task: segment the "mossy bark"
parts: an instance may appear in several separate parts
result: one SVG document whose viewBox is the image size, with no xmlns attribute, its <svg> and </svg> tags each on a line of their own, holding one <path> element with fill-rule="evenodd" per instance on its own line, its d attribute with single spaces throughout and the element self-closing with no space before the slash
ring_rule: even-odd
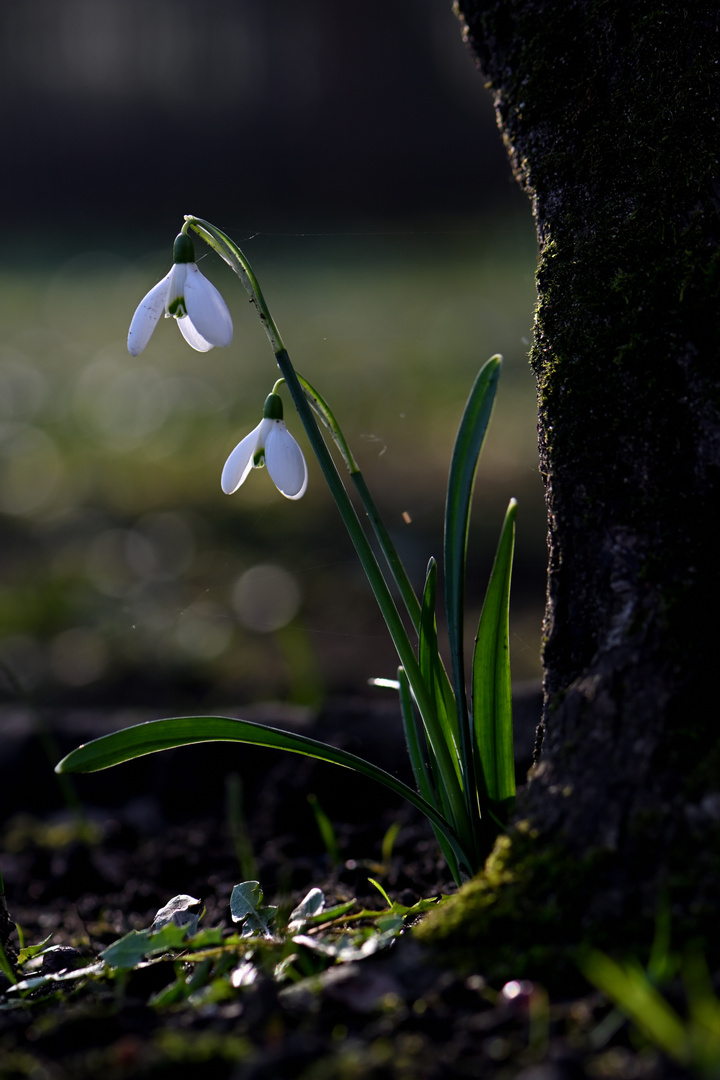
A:
<svg viewBox="0 0 720 1080">
<path fill-rule="evenodd" d="M 538 850 L 554 845 L 572 859 L 596 850 L 612 854 L 614 869 L 594 880 L 597 905 L 607 911 L 611 877 L 616 915 L 631 905 L 655 903 L 658 887 L 690 872 L 688 852 L 705 852 L 720 820 L 720 700 L 715 671 L 720 617 L 717 525 L 720 448 L 720 23 L 717 5 L 605 0 L 457 0 L 466 38 L 495 100 L 497 117 L 518 180 L 532 201 L 539 239 L 538 300 L 532 362 L 538 385 L 540 462 L 546 488 L 549 529 L 549 571 L 544 643 L 545 693 L 542 752 L 519 809 L 536 834 Z M 718 859 L 704 867 L 703 897 L 717 891 Z"/>
<path fill-rule="evenodd" d="M 17 954 L 9 939 L 15 929 L 15 925 L 12 921 L 7 910 L 4 895 L 0 895 L 0 947 L 4 953 L 5 959 L 13 971 L 16 969 L 17 959 Z M 4 974 L 0 970 L 0 986 L 5 980 Z"/>
</svg>

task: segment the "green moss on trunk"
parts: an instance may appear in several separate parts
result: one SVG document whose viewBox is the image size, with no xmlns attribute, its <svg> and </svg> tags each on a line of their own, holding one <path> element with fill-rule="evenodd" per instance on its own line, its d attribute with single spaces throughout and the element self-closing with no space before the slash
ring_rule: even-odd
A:
<svg viewBox="0 0 720 1080">
<path fill-rule="evenodd" d="M 656 874 L 656 846 L 648 847 L 633 866 L 605 848 L 589 848 L 580 857 L 559 838 L 552 842 L 540 837 L 527 822 L 519 822 L 508 835 L 500 837 L 482 872 L 442 906 L 429 913 L 414 931 L 415 936 L 463 973 L 481 972 L 495 985 L 524 976 L 541 981 L 555 994 L 568 994 L 582 984 L 577 961 L 579 952 L 590 945 L 609 952 L 643 960 L 648 959 L 660 915 L 670 912 L 672 947 L 680 952 L 689 941 L 702 948 L 712 967 L 720 966 L 720 941 L 717 934 L 718 882 L 720 878 L 720 827 L 693 835 L 687 831 L 671 852 L 665 852 L 667 867 L 661 878 Z M 655 840 L 663 833 L 662 822 L 649 815 L 639 829 L 644 841 Z"/>
</svg>

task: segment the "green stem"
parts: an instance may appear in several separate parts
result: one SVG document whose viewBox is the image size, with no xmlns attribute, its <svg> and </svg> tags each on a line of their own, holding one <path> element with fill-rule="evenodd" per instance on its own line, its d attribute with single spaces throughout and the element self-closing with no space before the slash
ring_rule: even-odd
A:
<svg viewBox="0 0 720 1080">
<path fill-rule="evenodd" d="M 312 407 L 330 433 L 346 465 L 392 575 L 417 634 L 421 639 L 422 608 L 382 518 L 338 422 L 327 403 L 316 389 L 303 376 L 297 376 Z M 435 642 L 438 688 L 444 697 L 453 697 L 452 688 Z M 474 836 L 478 862 L 480 858 L 480 846 L 475 838 L 476 828 L 479 823 L 477 800 L 474 810 L 470 809 L 472 805 L 472 790 L 468 799 L 468 820 Z M 453 746 L 453 762 L 458 764 L 462 783 L 469 774 L 458 754 L 446 732 L 443 739 L 448 746 Z M 434 680 L 424 680 L 435 691 Z"/>
<path fill-rule="evenodd" d="M 280 349 L 275 356 L 297 410 L 347 530 L 362 564 L 391 636 L 401 663 L 405 669 L 422 717 L 436 753 L 443 784 L 448 794 L 455 828 L 464 844 L 468 842 L 472 829 L 467 819 L 462 791 L 456 777 L 450 754 L 441 732 L 433 701 L 424 680 L 407 634 L 388 586 L 314 418 L 312 411 L 285 349 Z"/>
<path fill-rule="evenodd" d="M 388 532 L 369 491 L 362 473 L 358 470 L 350 475 L 389 566 L 415 630 L 419 631 L 421 608 L 417 596 Z"/>
<path fill-rule="evenodd" d="M 399 591 L 416 632 L 419 631 L 421 609 L 419 601 L 382 518 L 368 488 L 363 475 L 355 459 L 336 419 L 326 402 L 314 387 L 303 376 L 297 376 L 311 405 L 326 426 L 346 464 L 352 480 Z"/>
</svg>

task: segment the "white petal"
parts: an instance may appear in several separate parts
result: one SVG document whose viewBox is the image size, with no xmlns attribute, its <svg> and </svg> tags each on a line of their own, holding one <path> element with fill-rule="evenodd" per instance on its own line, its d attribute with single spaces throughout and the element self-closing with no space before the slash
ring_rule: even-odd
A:
<svg viewBox="0 0 720 1080">
<path fill-rule="evenodd" d="M 140 354 L 148 343 L 157 322 L 161 314 L 165 310 L 174 267 L 163 279 L 150 290 L 137 307 L 130 325 L 127 343 L 130 354 L 136 356 Z"/>
<path fill-rule="evenodd" d="M 252 431 L 233 449 L 224 466 L 221 479 L 222 490 L 227 494 L 233 494 L 244 482 L 253 466 L 253 460 L 257 451 L 262 447 L 263 425 L 267 422 L 263 421 Z"/>
<path fill-rule="evenodd" d="M 183 336 L 189 345 L 197 351 L 206 352 L 213 348 L 213 344 L 204 339 L 198 332 L 189 316 L 185 316 L 176 320 L 179 328 Z"/>
<path fill-rule="evenodd" d="M 308 481 L 308 469 L 301 448 L 287 429 L 284 421 L 274 420 L 265 440 L 265 459 L 269 474 L 280 492 L 289 499 L 298 499 L 304 495 Z"/>
<path fill-rule="evenodd" d="M 199 334 L 212 345 L 227 346 L 232 342 L 233 330 L 231 316 L 221 295 L 212 283 L 200 272 L 195 264 L 187 264 L 187 273 L 184 285 L 185 304 L 188 315 Z"/>
</svg>

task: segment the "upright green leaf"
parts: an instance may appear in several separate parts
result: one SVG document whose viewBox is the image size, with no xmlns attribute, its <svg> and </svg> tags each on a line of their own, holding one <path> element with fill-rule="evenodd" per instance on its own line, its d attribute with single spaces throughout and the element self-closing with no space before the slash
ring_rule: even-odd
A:
<svg viewBox="0 0 720 1080">
<path fill-rule="evenodd" d="M 423 748 L 428 745 L 414 703 L 405 671 L 401 666 L 398 670 L 399 692 L 403 722 L 410 761 L 417 786 L 424 799 L 436 807 L 439 797 L 435 791 Z M 459 883 L 473 871 L 466 860 L 459 862 L 457 857 L 459 848 L 450 844 L 444 833 L 431 821 L 436 837 L 455 881 Z"/>
<path fill-rule="evenodd" d="M 398 684 L 401 712 L 409 758 L 418 790 L 424 799 L 433 805 L 437 804 L 437 797 L 426 761 L 427 753 L 424 732 L 413 701 L 406 673 L 401 666 L 398 670 Z"/>
<path fill-rule="evenodd" d="M 472 689 L 475 740 L 484 787 L 492 812 L 503 821 L 515 797 L 508 615 L 517 503 L 513 498 L 508 506 L 480 619 L 473 658 Z"/>
<path fill-rule="evenodd" d="M 454 446 L 449 477 L 446 504 L 444 545 L 445 557 L 445 588 L 448 625 L 454 669 L 461 656 L 466 553 L 472 495 L 478 461 L 491 415 L 501 366 L 502 358 L 498 354 L 487 361 L 478 374 L 467 402 Z"/>
<path fill-rule="evenodd" d="M 446 504 L 444 544 L 445 574 L 445 597 L 452 672 L 457 710 L 460 748 L 466 781 L 464 790 L 468 819 L 475 822 L 477 818 L 476 782 L 473 743 L 466 697 L 463 628 L 466 557 L 472 496 L 478 461 L 491 415 L 502 359 L 498 354 L 489 359 L 479 372 L 467 402 L 455 442 L 449 475 Z"/>
<path fill-rule="evenodd" d="M 437 578 L 437 564 L 434 558 L 430 558 L 428 566 L 425 585 L 423 593 L 419 631 L 418 658 L 421 672 L 425 681 L 435 700 L 436 710 L 442 733 L 451 756 L 458 780 L 463 782 L 459 758 L 457 719 L 454 697 L 439 652 L 435 611 Z"/>
</svg>

